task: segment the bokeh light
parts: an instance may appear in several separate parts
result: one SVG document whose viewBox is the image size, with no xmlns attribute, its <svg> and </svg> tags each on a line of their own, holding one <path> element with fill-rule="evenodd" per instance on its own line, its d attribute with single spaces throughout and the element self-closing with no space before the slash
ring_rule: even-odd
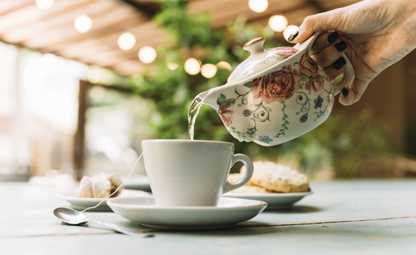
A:
<svg viewBox="0 0 416 255">
<path fill-rule="evenodd" d="M 167 65 L 168 69 L 173 71 L 174 70 L 175 70 L 179 67 L 178 64 L 171 62 L 167 63 Z"/>
<path fill-rule="evenodd" d="M 226 61 L 219 61 L 217 64 L 217 66 L 218 68 L 228 70 L 232 70 L 232 68 L 231 64 Z"/>
<path fill-rule="evenodd" d="M 46 9 L 51 8 L 54 3 L 54 0 L 36 0 L 36 6 L 40 9 Z"/>
<path fill-rule="evenodd" d="M 203 77 L 207 78 L 211 78 L 215 76 L 217 72 L 217 66 L 213 64 L 203 64 L 201 68 L 201 73 Z"/>
<path fill-rule="evenodd" d="M 85 33 L 89 31 L 91 29 L 92 25 L 92 21 L 90 17 L 86 15 L 79 15 L 74 21 L 74 27 L 77 31 L 81 33 Z"/>
<path fill-rule="evenodd" d="M 271 29 L 276 32 L 283 32 L 287 26 L 288 25 L 288 21 L 285 16 L 281 15 L 274 15 L 269 18 L 268 24 Z"/>
<path fill-rule="evenodd" d="M 187 73 L 191 75 L 195 75 L 199 73 L 200 71 L 200 63 L 197 59 L 193 58 L 189 58 L 185 61 L 184 66 L 184 68 Z"/>
<path fill-rule="evenodd" d="M 118 38 L 117 43 L 120 49 L 125 50 L 129 50 L 133 48 L 136 42 L 136 38 L 133 33 L 127 32 L 123 32 Z"/>
<path fill-rule="evenodd" d="M 249 8 L 253 11 L 259 13 L 266 11 L 268 7 L 268 0 L 249 0 L 248 3 Z"/>
<path fill-rule="evenodd" d="M 157 57 L 157 53 L 155 49 L 153 47 L 149 46 L 144 46 L 142 47 L 141 47 L 138 53 L 138 57 L 140 61 L 146 64 L 152 63 L 156 58 Z"/>
</svg>

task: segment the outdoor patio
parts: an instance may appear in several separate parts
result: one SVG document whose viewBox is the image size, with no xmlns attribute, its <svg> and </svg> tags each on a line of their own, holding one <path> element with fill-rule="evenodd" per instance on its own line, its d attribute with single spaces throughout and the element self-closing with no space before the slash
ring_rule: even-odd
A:
<svg viewBox="0 0 416 255">
<path fill-rule="evenodd" d="M 244 153 L 261 169 L 261 162 L 292 167 L 307 177 L 311 193 L 293 207 L 269 209 L 247 222 L 240 223 L 233 228 L 183 231 L 153 229 L 130 223 L 113 212 L 88 212 L 89 218 L 115 224 L 139 235 L 143 232 L 155 234 L 152 238 L 121 235 L 110 230 L 66 225 L 60 223 L 51 213 L 55 207 L 71 205 L 62 197 L 76 192 L 83 177 L 104 174 L 120 177 L 125 186 L 121 196 L 150 196 L 150 185 L 143 162 L 138 159 L 143 151 L 141 141 L 148 139 L 188 139 L 187 113 L 190 102 L 198 93 L 225 84 L 235 67 L 250 55 L 242 48 L 246 42 L 258 36 L 265 38 L 265 47 L 293 46 L 284 39 L 285 31 L 296 30 L 306 16 L 353 4 L 357 0 L 191 0 L 187 1 L 173 0 L 160 1 L 144 0 L 2 0 L 0 4 L 0 151 L 0 192 L 5 198 L 0 216 L 0 241 L 6 254 L 110 254 L 114 253 L 191 254 L 247 254 L 292 253 L 349 254 L 361 252 L 367 254 L 416 253 L 416 246 L 412 245 L 416 230 L 415 187 L 416 165 L 416 114 L 414 110 L 416 68 L 416 52 L 412 53 L 389 68 L 373 81 L 361 100 L 348 108 L 336 102 L 330 117 L 323 125 L 292 141 L 273 147 L 264 147 L 254 143 L 240 142 L 229 133 L 215 111 L 203 106 L 196 122 L 195 136 L 197 140 L 215 140 L 233 142 L 235 153 Z M 231 172 L 240 172 L 238 164 Z"/>
</svg>

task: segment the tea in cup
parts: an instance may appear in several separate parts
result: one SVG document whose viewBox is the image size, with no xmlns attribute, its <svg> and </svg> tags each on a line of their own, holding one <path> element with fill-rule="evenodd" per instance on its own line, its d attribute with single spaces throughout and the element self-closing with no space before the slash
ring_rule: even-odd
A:
<svg viewBox="0 0 416 255">
<path fill-rule="evenodd" d="M 253 165 L 249 157 L 243 154 L 234 154 L 234 144 L 229 142 L 197 140 L 144 140 L 142 143 L 144 163 L 147 174 L 149 178 L 156 205 L 159 206 L 216 206 L 219 198 L 221 194 L 240 187 L 247 183 L 251 177 L 253 172 Z M 240 180 L 236 183 L 230 183 L 227 178 L 231 168 L 236 162 L 242 162 L 247 170 L 243 172 Z"/>
</svg>

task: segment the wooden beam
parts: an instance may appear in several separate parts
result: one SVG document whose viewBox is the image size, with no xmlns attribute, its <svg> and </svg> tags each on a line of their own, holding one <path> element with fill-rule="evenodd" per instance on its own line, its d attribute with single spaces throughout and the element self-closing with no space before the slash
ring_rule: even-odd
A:
<svg viewBox="0 0 416 255">
<path fill-rule="evenodd" d="M 95 56 L 109 50 L 115 50 L 119 52 L 120 55 L 124 53 L 118 48 L 117 43 L 117 39 L 120 33 L 118 33 L 96 38 L 92 38 L 79 43 L 74 44 L 64 48 L 59 51 L 65 54 L 73 56 L 78 55 L 88 56 L 87 55 Z M 136 52 L 133 54 L 137 54 L 137 50 L 144 45 L 148 45 L 155 46 L 167 41 L 168 37 L 164 31 L 152 22 L 147 22 L 128 31 L 135 35 L 137 41 L 135 47 L 128 52 Z"/>
<path fill-rule="evenodd" d="M 34 0 L 18 0 L 20 1 L 12 0 L 2 0 L 0 6 L 0 16 L 4 16 L 9 13 L 14 12 L 29 5 L 32 5 L 34 2 Z"/>
<path fill-rule="evenodd" d="M 236 0 L 230 0 L 226 1 L 218 0 L 204 0 L 192 2 L 188 7 L 191 14 L 208 13 L 212 18 L 212 25 L 215 27 L 220 27 L 225 25 L 239 16 L 244 16 L 249 20 L 256 19 L 260 17 L 268 17 L 272 15 L 281 13 L 286 12 L 295 8 L 299 7 L 303 4 L 303 0 L 293 0 L 289 1 L 285 0 L 269 0 L 269 7 L 265 12 L 261 13 L 256 13 L 250 10 L 246 1 Z"/>
<path fill-rule="evenodd" d="M 137 74 L 143 72 L 144 68 L 145 69 L 147 68 L 137 60 L 135 61 L 125 61 L 117 65 L 112 67 L 112 69 L 116 70 L 122 74 L 127 75 Z"/>
<path fill-rule="evenodd" d="M 104 54 L 103 59 L 106 54 L 111 62 L 104 64 L 112 66 L 122 59 L 122 56 L 126 56 L 130 59 L 137 59 L 137 51 L 144 45 L 158 46 L 166 40 L 167 36 L 165 32 L 152 22 L 148 22 L 129 31 L 137 36 L 138 42 L 132 50 L 125 52 L 118 49 L 116 42 L 118 35 L 111 35 L 103 37 L 89 39 L 78 44 L 71 45 L 63 49 L 63 53 L 70 55 L 90 55 L 95 56 Z M 231 0 L 227 1 L 217 0 L 204 0 L 200 1 L 193 1 L 189 6 L 190 12 L 195 14 L 205 12 L 215 13 L 213 19 L 222 20 L 213 22 L 215 26 L 219 26 L 224 25 L 241 14 L 247 14 L 251 20 L 257 18 L 268 17 L 273 13 L 282 13 L 297 9 L 299 4 L 303 4 L 303 0 L 286 1 L 276 0 L 270 1 L 270 6 L 268 11 L 263 14 L 257 14 L 249 10 L 247 4 L 242 5 L 240 0 Z M 233 11 L 226 11 L 233 8 Z M 236 5 L 241 7 L 235 7 Z"/>
<path fill-rule="evenodd" d="M 38 7 L 33 4 L 26 7 L 10 13 L 1 17 L 0 20 L 0 34 L 8 34 L 12 37 L 7 40 L 23 41 L 19 37 L 24 35 L 29 31 L 33 30 L 33 27 L 40 23 L 47 23 L 57 17 L 63 14 L 72 12 L 77 9 L 82 8 L 86 5 L 89 5 L 95 2 L 96 0 L 89 1 L 87 0 L 75 0 L 71 1 L 65 1 L 55 2 L 51 8 L 44 10 L 39 9 Z M 15 40 L 13 37 L 17 37 Z"/>
<path fill-rule="evenodd" d="M 47 48 L 53 51 L 58 50 L 66 45 L 70 45 L 72 43 L 81 42 L 89 38 L 99 38 L 108 34 L 120 33 L 132 27 L 140 25 L 145 19 L 143 16 L 139 16 L 132 9 L 121 7 L 119 7 L 112 10 L 111 15 L 103 14 L 94 18 L 93 21 L 93 26 L 91 30 L 86 33 L 80 33 L 72 28 L 56 31 L 52 34 L 48 34 L 44 37 L 39 37 L 31 41 L 32 45 L 38 46 L 43 44 Z"/>
<path fill-rule="evenodd" d="M 84 8 L 70 12 L 66 14 L 58 16 L 46 23 L 38 23 L 38 27 L 35 29 L 33 29 L 31 33 L 35 33 L 35 30 L 38 35 L 30 37 L 24 43 L 31 47 L 38 48 L 43 47 L 47 47 L 49 44 L 49 38 L 55 38 L 55 34 L 62 35 L 62 31 L 69 30 L 76 30 L 73 26 L 74 21 L 77 16 L 85 14 L 89 16 L 93 21 L 93 28 L 94 26 L 94 18 L 104 15 L 107 15 L 120 6 L 111 1 L 104 1 L 97 4 L 89 5 Z M 40 33 L 43 36 L 39 36 Z"/>
</svg>

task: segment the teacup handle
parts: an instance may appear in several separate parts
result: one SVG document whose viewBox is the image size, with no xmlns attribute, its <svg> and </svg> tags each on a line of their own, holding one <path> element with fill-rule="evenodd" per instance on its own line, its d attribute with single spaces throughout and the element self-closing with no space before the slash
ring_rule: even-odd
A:
<svg viewBox="0 0 416 255">
<path fill-rule="evenodd" d="M 253 164 L 249 157 L 247 155 L 243 154 L 234 154 L 232 157 L 232 161 L 230 166 L 230 170 L 232 166 L 238 162 L 239 162 L 243 163 L 246 169 L 246 171 L 242 173 L 242 175 L 237 183 L 233 183 L 229 182 L 228 177 L 226 180 L 223 186 L 223 193 L 225 193 L 238 188 L 242 186 L 248 182 L 252 176 L 253 172 Z"/>
</svg>

